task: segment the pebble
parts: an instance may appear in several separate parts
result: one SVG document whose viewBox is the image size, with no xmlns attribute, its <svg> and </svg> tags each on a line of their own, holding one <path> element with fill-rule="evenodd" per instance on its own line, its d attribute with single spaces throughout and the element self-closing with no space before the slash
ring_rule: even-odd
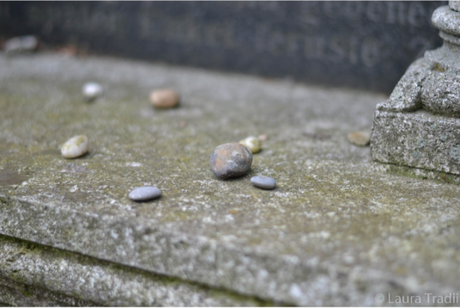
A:
<svg viewBox="0 0 460 308">
<path fill-rule="evenodd" d="M 265 141 L 268 140 L 268 136 L 265 134 L 261 134 L 263 135 L 259 135 L 259 137 L 258 137 L 261 141 Z"/>
<path fill-rule="evenodd" d="M 21 36 L 12 38 L 6 41 L 4 45 L 4 51 L 7 53 L 16 53 L 29 52 L 37 50 L 39 46 L 39 41 L 37 37 L 30 35 L 26 36 Z"/>
<path fill-rule="evenodd" d="M 179 104 L 180 98 L 178 94 L 174 91 L 170 89 L 160 89 L 152 92 L 150 96 L 150 100 L 153 106 L 159 108 L 171 108 L 175 107 Z"/>
<path fill-rule="evenodd" d="M 274 189 L 276 186 L 276 182 L 273 178 L 265 176 L 254 176 L 256 177 L 252 177 L 250 181 L 254 186 L 265 189 Z"/>
<path fill-rule="evenodd" d="M 99 83 L 94 83 L 90 82 L 92 83 L 86 83 L 82 88 L 82 90 L 85 100 L 90 101 L 91 101 L 102 95 L 103 90 L 101 85 L 97 84 Z"/>
<path fill-rule="evenodd" d="M 88 138 L 83 135 L 79 135 L 81 136 L 76 136 L 71 138 L 67 142 L 62 145 L 61 150 L 62 155 L 67 158 L 76 158 L 81 156 L 88 152 L 89 146 Z"/>
<path fill-rule="evenodd" d="M 348 135 L 348 141 L 353 144 L 360 146 L 366 146 L 370 144 L 370 134 L 366 132 L 358 131 L 360 132 L 353 132 L 349 134 Z"/>
<path fill-rule="evenodd" d="M 134 201 L 144 201 L 153 199 L 157 198 L 161 196 L 162 192 L 159 188 L 151 186 L 142 186 L 144 187 L 139 187 L 134 189 L 130 194 L 129 192 L 129 198 Z"/>
<path fill-rule="evenodd" d="M 239 141 L 239 143 L 247 147 L 251 150 L 252 153 L 256 153 L 260 152 L 261 148 L 261 140 L 258 138 L 251 136 Z"/>
<path fill-rule="evenodd" d="M 253 160 L 253 156 L 250 150 L 246 147 L 238 143 L 227 143 L 218 146 L 213 152 L 211 156 L 210 163 L 212 171 L 219 177 L 224 179 L 228 178 L 241 176 L 245 174 L 250 168 Z"/>
</svg>

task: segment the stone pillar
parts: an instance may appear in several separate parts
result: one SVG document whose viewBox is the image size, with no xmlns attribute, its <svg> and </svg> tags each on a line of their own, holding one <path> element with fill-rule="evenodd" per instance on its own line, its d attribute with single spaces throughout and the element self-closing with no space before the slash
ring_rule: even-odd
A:
<svg viewBox="0 0 460 308">
<path fill-rule="evenodd" d="M 443 46 L 435 50 L 427 51 L 423 57 L 412 63 L 395 88 L 387 101 L 377 105 L 374 117 L 371 145 L 372 156 L 374 160 L 381 162 L 408 166 L 456 174 L 460 174 L 460 1 L 450 1 L 448 6 L 442 6 L 435 10 L 432 16 L 433 25 L 440 30 L 439 36 L 444 40 Z"/>
</svg>

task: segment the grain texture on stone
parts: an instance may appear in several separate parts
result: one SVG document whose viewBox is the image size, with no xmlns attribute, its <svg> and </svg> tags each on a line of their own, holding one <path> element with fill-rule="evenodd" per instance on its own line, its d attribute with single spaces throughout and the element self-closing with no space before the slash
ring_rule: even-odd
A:
<svg viewBox="0 0 460 308">
<path fill-rule="evenodd" d="M 228 178 L 241 176 L 245 174 L 250 168 L 252 164 L 253 156 L 251 150 L 244 146 L 238 143 L 228 143 L 219 146 L 215 149 L 211 156 L 210 162 L 211 168 L 215 174 L 219 177 L 224 179 Z"/>
<path fill-rule="evenodd" d="M 421 169 L 407 168 L 396 175 L 394 166 L 373 162 L 368 148 L 350 146 L 346 138 L 347 133 L 362 127 L 371 127 L 375 105 L 387 98 L 379 94 L 348 89 L 325 88 L 302 84 L 290 85 L 280 81 L 266 82 L 260 78 L 139 62 L 117 58 L 90 57 L 83 58 L 44 53 L 28 57 L 10 57 L 0 54 L 0 223 L 1 234 L 95 258 L 94 275 L 64 273 L 61 281 L 40 270 L 46 265 L 50 271 L 61 271 L 59 263 L 51 267 L 48 259 L 37 271 L 34 263 L 22 269 L 10 262 L 12 254 L 6 253 L 5 264 L 19 281 L 41 285 L 59 287 L 65 282 L 70 294 L 80 294 L 86 299 L 88 292 L 107 299 L 100 305 L 180 305 L 185 302 L 160 302 L 170 294 L 161 291 L 159 301 L 138 302 L 159 288 L 139 282 L 145 295 L 134 293 L 134 288 L 102 274 L 97 260 L 107 260 L 114 264 L 139 269 L 149 277 L 155 273 L 211 288 L 274 300 L 280 305 L 372 306 L 377 293 L 406 295 L 443 294 L 460 290 L 460 252 L 458 248 L 460 190 L 458 176 L 443 174 L 435 181 L 432 173 L 417 174 Z M 270 136 L 270 148 L 255 157 L 249 173 L 236 180 L 220 180 L 209 170 L 209 157 L 215 147 L 239 136 L 245 137 L 246 132 L 261 132 Z M 145 90 L 165 82 L 165 75 L 184 93 L 194 93 L 193 105 L 168 112 L 156 112 L 146 102 Z M 429 147 L 447 150 L 446 155 L 458 159 L 459 125 L 454 126 L 452 137 L 440 135 L 428 117 L 419 123 L 431 136 L 440 136 L 435 144 L 420 136 L 402 140 L 421 155 Z M 88 133 L 95 150 L 90 159 L 67 161 L 61 157 L 56 144 L 75 135 Z M 112 89 L 110 103 L 81 104 L 81 80 L 104 80 L 104 86 Z M 136 204 L 128 199 L 129 191 L 150 182 L 164 191 L 164 197 L 150 203 Z M 272 191 L 257 190 L 250 182 L 251 174 L 275 177 L 278 187 Z M 301 138 L 303 130 L 327 135 L 327 139 Z M 80 170 L 66 165 L 72 162 L 86 168 L 77 173 L 60 170 Z M 70 100 L 61 104 L 56 98 L 63 97 L 63 89 L 76 89 L 64 95 Z M 396 119 L 390 112 L 382 125 Z M 121 302 L 123 290 L 132 300 Z M 26 177 L 27 185 L 20 185 L 19 177 Z M 89 288 L 93 278 L 102 283 Z M 181 120 L 188 123 L 184 128 L 177 127 Z M 451 117 L 445 128 L 458 120 Z M 120 288 L 107 288 L 107 282 Z M 28 259 L 29 253 L 16 255 Z M 411 114 L 399 120 L 407 122 Z M 26 270 L 35 271 L 26 278 Z M 228 93 L 238 93 L 237 100 Z M 289 107 L 279 101 L 289 101 Z"/>
</svg>

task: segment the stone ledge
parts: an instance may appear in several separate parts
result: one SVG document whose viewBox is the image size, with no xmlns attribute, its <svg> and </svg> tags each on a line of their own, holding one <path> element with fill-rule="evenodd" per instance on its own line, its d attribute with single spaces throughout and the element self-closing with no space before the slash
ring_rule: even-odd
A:
<svg viewBox="0 0 460 308">
<path fill-rule="evenodd" d="M 377 305 L 374 299 L 378 293 L 422 294 L 426 291 L 441 294 L 460 289 L 458 278 L 460 274 L 458 240 L 460 218 L 455 204 L 459 204 L 459 186 L 393 175 L 374 167 L 369 148 L 350 145 L 345 138 L 349 132 L 370 129 L 375 105 L 384 99 L 381 95 L 353 90 L 330 89 L 250 77 L 106 58 L 68 58 L 51 54 L 38 54 L 30 57 L 0 58 L 0 220 L 0 233 L 154 273 L 260 298 L 295 305 Z M 225 181 L 215 178 L 209 166 L 209 156 L 217 145 L 264 133 L 270 137 L 256 155 L 250 172 L 241 178 Z M 162 87 L 172 87 L 184 97 L 182 107 L 172 110 L 155 110 L 148 102 L 149 91 Z M 59 145 L 76 134 L 87 134 L 90 140 L 90 153 L 76 160 L 66 160 L 60 155 Z M 126 197 L 133 188 L 147 184 L 157 186 L 165 192 L 159 200 L 136 204 Z M 83 101 L 81 86 L 88 81 L 100 82 L 107 90 L 102 98 L 90 104 Z M 263 191 L 252 186 L 249 178 L 254 175 L 268 175 L 278 180 L 275 191 Z"/>
<path fill-rule="evenodd" d="M 271 303 L 238 295 L 234 293 L 211 289 L 184 281 L 160 276 L 88 257 L 1 236 L 0 237 L 0 301 L 10 305 L 29 306 L 155 306 L 247 306 L 273 305 Z"/>
<path fill-rule="evenodd" d="M 8 278 L 0 277 L 0 305 L 18 307 L 32 307 L 36 306 L 43 307 L 91 307 L 100 306 L 90 302 L 50 291 L 43 288 L 43 286 L 38 287 L 16 282 Z"/>
</svg>

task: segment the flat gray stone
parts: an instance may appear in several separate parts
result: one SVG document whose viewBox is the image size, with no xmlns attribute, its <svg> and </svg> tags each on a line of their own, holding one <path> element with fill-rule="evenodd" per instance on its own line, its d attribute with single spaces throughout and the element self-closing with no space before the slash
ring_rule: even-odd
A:
<svg viewBox="0 0 460 308">
<path fill-rule="evenodd" d="M 231 292 L 292 305 L 371 306 L 377 294 L 423 295 L 427 292 L 444 295 L 460 289 L 460 252 L 458 248 L 460 187 L 443 182 L 393 174 L 388 166 L 372 161 L 370 149 L 349 144 L 346 137 L 348 132 L 370 130 L 376 104 L 388 98 L 379 94 L 343 89 L 330 89 L 232 74 L 227 74 L 99 57 L 73 58 L 51 54 L 38 54 L 31 57 L 0 57 L 0 203 L 0 234 L 67 251 L 137 270 L 147 275 L 152 273 L 226 292 Z M 246 176 L 223 181 L 215 177 L 209 165 L 209 156 L 218 144 L 264 133 L 271 137 L 264 142 L 264 150 L 256 155 Z M 150 105 L 148 96 L 152 88 L 173 87 L 186 98 L 180 108 L 158 111 Z M 91 152 L 70 163 L 59 154 L 60 141 L 77 134 L 91 135 Z M 164 194 L 154 204 L 134 203 L 127 198 L 127 187 L 160 186 Z M 103 81 L 107 93 L 92 105 L 81 101 L 81 85 L 88 80 Z M 277 190 L 263 191 L 249 185 L 249 178 L 263 174 L 277 179 Z M 82 299 L 90 300 L 91 291 L 87 284 L 74 284 L 84 275 L 77 271 L 68 290 L 83 288 Z M 54 281 L 37 271 L 31 275 L 41 286 Z M 109 299 L 111 287 L 98 291 Z M 129 284 L 122 284 L 125 291 L 134 290 Z"/>
<path fill-rule="evenodd" d="M 254 186 L 265 189 L 274 189 L 276 186 L 276 182 L 273 178 L 265 176 L 254 176 L 256 177 L 252 177 L 250 181 Z"/>
<path fill-rule="evenodd" d="M 143 187 L 139 187 L 135 189 L 131 192 L 129 194 L 129 198 L 134 201 L 145 201 L 154 199 L 160 197 L 162 193 L 162 191 L 156 187 L 150 186 L 145 186 Z"/>
</svg>

